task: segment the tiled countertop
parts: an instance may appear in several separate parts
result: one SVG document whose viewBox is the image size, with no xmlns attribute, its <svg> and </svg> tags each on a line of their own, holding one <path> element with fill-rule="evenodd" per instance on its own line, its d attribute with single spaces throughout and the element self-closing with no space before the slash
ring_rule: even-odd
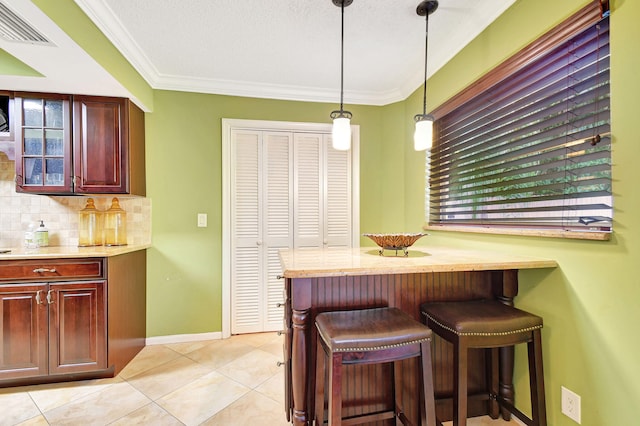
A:
<svg viewBox="0 0 640 426">
<path fill-rule="evenodd" d="M 88 247 L 64 246 L 53 246 L 30 249 L 24 248 L 11 248 L 11 252 L 7 253 L 0 253 L 0 261 L 5 260 L 39 259 L 62 258 L 78 258 L 101 257 L 108 257 L 115 256 L 135 251 L 147 249 L 151 245 L 128 245 L 124 246 L 116 246 L 108 247 L 104 246 Z"/>
<path fill-rule="evenodd" d="M 391 274 L 431 272 L 442 272 L 515 269 L 550 268 L 558 266 L 556 260 L 488 251 L 473 251 L 436 247 L 415 247 L 409 248 L 409 257 L 394 256 L 394 251 L 385 251 L 385 256 L 380 256 L 376 247 L 350 249 L 288 249 L 280 251 L 280 257 L 284 278 L 303 278 L 337 276 Z"/>
</svg>

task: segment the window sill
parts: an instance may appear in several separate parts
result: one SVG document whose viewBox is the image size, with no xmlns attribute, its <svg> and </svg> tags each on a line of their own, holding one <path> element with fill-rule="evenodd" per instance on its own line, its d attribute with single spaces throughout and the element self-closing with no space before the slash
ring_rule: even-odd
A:
<svg viewBox="0 0 640 426">
<path fill-rule="evenodd" d="M 507 235 L 529 236 L 554 238 L 586 240 L 609 241 L 611 237 L 611 232 L 597 231 L 573 231 L 561 230 L 539 229 L 518 229 L 466 226 L 434 225 L 424 225 L 423 228 L 426 231 L 430 230 L 435 231 L 458 232 Z"/>
</svg>

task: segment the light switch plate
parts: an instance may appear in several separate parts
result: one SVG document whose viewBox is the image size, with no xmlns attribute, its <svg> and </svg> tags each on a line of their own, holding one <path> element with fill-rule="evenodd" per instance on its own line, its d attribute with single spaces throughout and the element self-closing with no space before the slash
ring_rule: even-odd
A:
<svg viewBox="0 0 640 426">
<path fill-rule="evenodd" d="M 205 213 L 198 213 L 197 216 L 197 226 L 200 227 L 207 227 L 207 214 Z"/>
</svg>

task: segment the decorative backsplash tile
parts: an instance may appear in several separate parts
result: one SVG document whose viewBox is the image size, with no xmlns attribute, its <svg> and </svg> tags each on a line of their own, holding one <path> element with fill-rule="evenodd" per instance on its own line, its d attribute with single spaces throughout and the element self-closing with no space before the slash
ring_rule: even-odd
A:
<svg viewBox="0 0 640 426">
<path fill-rule="evenodd" d="M 53 246 L 78 246 L 78 213 L 86 204 L 87 196 L 51 196 L 16 193 L 14 180 L 15 174 L 15 162 L 8 159 L 4 153 L 0 152 L 0 247 L 14 247 L 23 245 L 24 232 L 30 223 L 37 224 L 42 219 L 49 230 L 49 243 Z M 151 244 L 151 199 L 145 198 L 116 195 L 120 201 L 120 205 L 127 213 L 127 244 Z M 97 209 L 104 211 L 109 208 L 113 195 L 93 195 Z"/>
</svg>

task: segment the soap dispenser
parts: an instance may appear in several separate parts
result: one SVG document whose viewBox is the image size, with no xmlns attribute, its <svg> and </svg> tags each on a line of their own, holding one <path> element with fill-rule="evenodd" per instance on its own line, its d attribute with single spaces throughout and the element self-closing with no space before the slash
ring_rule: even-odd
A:
<svg viewBox="0 0 640 426">
<path fill-rule="evenodd" d="M 49 244 L 49 237 L 48 230 L 45 226 L 43 220 L 40 220 L 40 225 L 35 229 L 34 234 L 34 239 L 38 247 L 47 247 Z"/>
<path fill-rule="evenodd" d="M 126 225 L 126 211 L 120 207 L 118 198 L 114 197 L 110 208 L 105 213 L 105 223 L 104 227 L 105 235 L 105 245 L 110 246 L 118 246 L 127 244 Z"/>
<path fill-rule="evenodd" d="M 81 247 L 96 246 L 103 244 L 102 229 L 102 214 L 95 206 L 93 198 L 88 198 L 85 207 L 79 211 L 79 239 L 78 244 Z"/>
</svg>

